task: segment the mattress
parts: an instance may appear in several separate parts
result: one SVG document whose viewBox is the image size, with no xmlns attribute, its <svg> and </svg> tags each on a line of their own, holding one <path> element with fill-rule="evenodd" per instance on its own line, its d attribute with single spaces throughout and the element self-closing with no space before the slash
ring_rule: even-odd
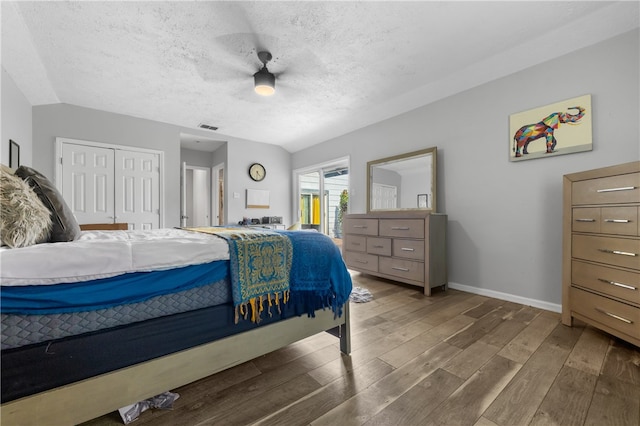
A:
<svg viewBox="0 0 640 426">
<path fill-rule="evenodd" d="M 159 229 L 148 231 L 85 231 L 78 240 L 66 243 L 42 244 L 18 249 L 0 248 L 0 283 L 2 287 L 0 298 L 2 328 L 1 343 L 2 350 L 71 336 L 229 302 L 230 296 L 228 280 L 228 244 L 220 238 L 176 229 Z"/>
<path fill-rule="evenodd" d="M 75 312 L 69 312 L 46 314 L 0 314 L 1 326 L 1 350 L 14 348 L 96 331 L 155 318 L 232 302 L 228 280 L 224 278 L 213 283 L 174 293 L 153 297 L 141 302 L 118 305 L 103 309 Z"/>
<path fill-rule="evenodd" d="M 79 239 L 71 242 L 39 244 L 21 248 L 0 247 L 0 286 L 46 285 L 90 281 L 134 272 L 157 271 L 229 259 L 228 242 L 215 236 L 176 229 L 164 228 L 144 231 L 83 231 Z"/>
</svg>

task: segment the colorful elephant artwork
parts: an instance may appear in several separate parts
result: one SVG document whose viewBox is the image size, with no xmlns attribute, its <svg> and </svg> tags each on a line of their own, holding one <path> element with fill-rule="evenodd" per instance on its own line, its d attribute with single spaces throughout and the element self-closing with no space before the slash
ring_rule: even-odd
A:
<svg viewBox="0 0 640 426">
<path fill-rule="evenodd" d="M 580 124 L 579 121 L 585 114 L 585 108 L 578 106 L 567 108 L 568 111 L 573 110 L 577 110 L 576 115 L 569 112 L 555 112 L 551 114 L 538 123 L 526 125 L 522 127 L 514 134 L 513 141 L 513 149 L 516 158 L 528 154 L 528 145 L 534 141 L 542 138 L 546 138 L 546 153 L 554 153 L 557 142 L 553 132 L 563 123 L 572 124 Z"/>
</svg>

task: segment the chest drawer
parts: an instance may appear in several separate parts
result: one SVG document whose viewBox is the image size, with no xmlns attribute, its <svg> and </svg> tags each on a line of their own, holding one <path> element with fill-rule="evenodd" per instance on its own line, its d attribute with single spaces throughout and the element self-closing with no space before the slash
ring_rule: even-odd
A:
<svg viewBox="0 0 640 426">
<path fill-rule="evenodd" d="M 345 262 L 348 267 L 352 267 L 356 269 L 369 271 L 374 272 L 378 272 L 378 256 L 370 254 L 365 253 L 345 251 Z"/>
<path fill-rule="evenodd" d="M 381 257 L 379 260 L 379 272 L 384 274 L 391 275 L 411 280 L 424 282 L 424 263 L 413 261 L 387 257 Z"/>
<path fill-rule="evenodd" d="M 572 185 L 572 201 L 573 205 L 590 204 L 621 203 L 635 203 L 640 202 L 640 173 L 626 174 L 573 182 Z"/>
<path fill-rule="evenodd" d="M 601 218 L 601 209 L 598 207 L 579 207 L 572 209 L 572 231 L 577 232 L 583 232 L 598 233 L 600 232 Z"/>
<path fill-rule="evenodd" d="M 421 261 L 425 259 L 425 244 L 424 240 L 393 239 L 393 256 L 417 260 L 421 260 Z"/>
<path fill-rule="evenodd" d="M 591 236 L 581 235 L 572 235 L 572 257 L 581 259 L 640 270 L 640 240 L 634 239 L 610 237 Z"/>
<path fill-rule="evenodd" d="M 391 239 L 387 238 L 379 238 L 367 237 L 366 247 L 368 253 L 381 255 L 386 256 L 391 256 Z"/>
<path fill-rule="evenodd" d="M 572 277 L 572 284 L 583 287 L 640 305 L 640 273 L 625 271 L 579 261 L 573 260 L 571 273 Z"/>
<path fill-rule="evenodd" d="M 347 234 L 344 239 L 344 249 L 350 251 L 365 252 L 366 250 L 366 243 L 367 237 L 359 235 L 353 235 Z"/>
<path fill-rule="evenodd" d="M 415 238 L 424 238 L 424 221 L 417 219 L 381 219 L 379 226 L 379 235 L 382 236 Z"/>
<path fill-rule="evenodd" d="M 632 206 L 625 206 L 621 207 L 601 207 L 601 226 L 600 232 L 608 234 L 627 235 L 635 236 L 638 235 L 638 207 Z"/>
<path fill-rule="evenodd" d="M 343 225 L 343 232 L 346 234 L 373 235 L 373 236 L 378 235 L 378 220 L 374 219 L 358 218 L 359 219 L 351 218 L 346 218 Z"/>
<path fill-rule="evenodd" d="M 572 209 L 572 231 L 577 232 L 602 233 L 607 234 L 637 236 L 639 231 L 638 218 L 638 207 L 634 206 L 618 206 L 614 207 L 577 207 Z"/>
<path fill-rule="evenodd" d="M 573 287 L 570 289 L 571 303 L 571 310 L 591 319 L 635 338 L 640 338 L 640 309 L 585 291 Z"/>
</svg>

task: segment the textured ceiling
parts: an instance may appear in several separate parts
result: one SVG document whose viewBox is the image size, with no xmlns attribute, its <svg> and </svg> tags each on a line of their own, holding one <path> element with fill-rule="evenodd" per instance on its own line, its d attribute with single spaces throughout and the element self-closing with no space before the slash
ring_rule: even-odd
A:
<svg viewBox="0 0 640 426">
<path fill-rule="evenodd" d="M 425 2 L 57 2 L 2 2 L 2 65 L 33 105 L 65 103 L 196 128 L 201 122 L 219 127 L 210 139 L 223 140 L 229 136 L 280 145 L 293 152 L 412 109 L 638 27 L 638 1 L 629 2 Z M 268 69 L 277 75 L 275 96 L 261 97 L 254 93 L 252 76 L 260 67 L 256 51 L 269 50 L 274 58 Z M 187 130 L 183 139 L 194 141 Z"/>
</svg>

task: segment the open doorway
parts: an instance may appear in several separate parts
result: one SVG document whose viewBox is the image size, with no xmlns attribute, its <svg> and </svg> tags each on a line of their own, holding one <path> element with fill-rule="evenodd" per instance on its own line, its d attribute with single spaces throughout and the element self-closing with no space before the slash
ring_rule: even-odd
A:
<svg viewBox="0 0 640 426">
<path fill-rule="evenodd" d="M 205 167 L 191 166 L 183 162 L 182 185 L 182 199 L 181 226 L 192 227 L 211 226 L 211 186 L 210 169 Z"/>
<path fill-rule="evenodd" d="M 224 163 L 223 163 L 213 167 L 212 173 L 213 177 L 213 189 L 214 187 L 213 196 L 213 226 L 225 224 L 224 203 L 225 198 L 224 185 L 225 176 Z"/>
</svg>

